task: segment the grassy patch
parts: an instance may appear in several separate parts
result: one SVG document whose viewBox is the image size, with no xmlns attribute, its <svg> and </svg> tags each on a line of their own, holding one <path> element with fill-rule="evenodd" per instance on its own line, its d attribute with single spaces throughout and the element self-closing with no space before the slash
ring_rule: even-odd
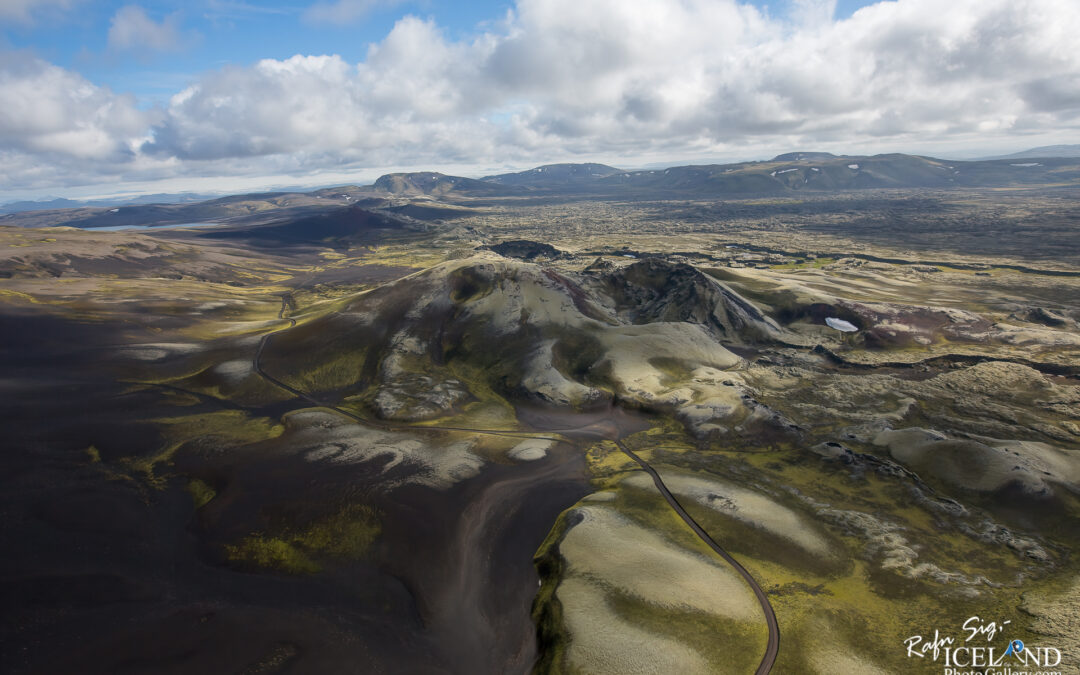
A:
<svg viewBox="0 0 1080 675">
<path fill-rule="evenodd" d="M 354 559 L 362 557 L 378 536 L 381 530 L 378 513 L 373 507 L 362 504 L 351 504 L 330 515 L 310 522 L 302 527 L 283 527 L 272 533 L 253 533 L 236 544 L 224 547 L 229 560 L 242 566 L 281 571 L 290 574 L 313 574 L 322 570 L 322 563 L 334 557 Z"/>
<path fill-rule="evenodd" d="M 157 473 L 158 464 L 170 462 L 177 451 L 187 443 L 198 440 L 207 440 L 216 444 L 221 448 L 235 447 L 277 437 L 283 433 L 285 427 L 266 417 L 252 417 L 240 410 L 226 410 L 211 413 L 157 419 L 152 421 L 161 426 L 167 444 L 152 454 L 124 459 L 124 463 L 134 472 L 143 476 L 148 483 L 156 487 L 163 487 L 165 478 Z"/>
<path fill-rule="evenodd" d="M 703 527 L 736 555 L 770 596 L 788 648 L 782 649 L 776 672 L 822 672 L 823 664 L 839 654 L 851 657 L 842 667 L 877 666 L 891 672 L 907 667 L 902 641 L 911 634 L 937 628 L 959 635 L 962 622 L 974 614 L 1012 620 L 1017 638 L 1047 641 L 1033 634 L 1028 617 L 1018 610 L 1023 590 L 1030 590 L 1038 577 L 1051 572 L 1003 546 L 984 541 L 963 529 L 958 522 L 932 509 L 907 478 L 876 473 L 872 465 L 861 467 L 823 460 L 797 446 L 766 451 L 752 446 L 733 448 L 698 446 L 675 425 L 659 424 L 624 441 L 655 465 L 667 464 L 760 491 L 819 525 L 838 558 L 826 564 L 808 559 L 808 554 L 744 523 L 716 514 L 702 505 L 681 500 Z M 702 546 L 654 490 L 621 488 L 618 483 L 635 468 L 612 443 L 590 446 L 586 457 L 596 485 L 616 491 L 611 507 L 689 551 Z M 935 581 L 928 574 L 914 578 L 883 566 L 882 554 L 865 535 L 823 518 L 796 494 L 806 495 L 829 508 L 861 512 L 899 526 L 896 532 L 918 553 L 917 566 L 926 563 L 973 578 L 984 576 L 995 585 Z M 654 607 L 635 598 L 608 597 L 623 618 L 658 635 L 670 635 L 715 659 L 711 646 L 728 642 L 727 628 L 711 625 L 712 618 L 664 614 L 673 610 Z M 732 633 L 730 644 L 751 644 L 756 637 Z M 1036 583 L 1048 584 L 1068 574 L 1062 569 Z M 975 514 L 970 525 L 978 525 L 983 515 Z M 855 443 L 855 450 L 874 452 Z"/>
<path fill-rule="evenodd" d="M 586 460 L 590 471 L 594 478 L 593 483 L 599 488 L 607 487 L 617 483 L 624 473 L 638 468 L 637 464 L 622 452 L 612 441 L 602 441 L 589 447 L 586 454 Z"/>
<path fill-rule="evenodd" d="M 368 263 L 376 263 L 391 266 L 397 266 L 419 268 L 426 268 L 436 265 L 449 259 L 448 252 L 442 248 L 429 248 L 412 245 L 388 245 L 372 247 L 364 261 Z"/>
<path fill-rule="evenodd" d="M 716 673 L 752 673 L 764 651 L 767 638 L 767 629 L 763 621 L 758 625 L 726 619 L 698 611 L 686 611 L 645 602 L 625 593 L 614 591 L 608 593 L 608 599 L 615 613 L 632 625 L 642 628 L 654 635 L 664 636 L 687 645 L 706 658 Z"/>
<path fill-rule="evenodd" d="M 235 545 L 226 546 L 226 553 L 229 560 L 240 565 L 276 570 L 292 574 L 313 574 L 319 572 L 321 568 L 293 544 L 282 539 L 257 535 L 253 535 L 245 538 Z"/>
<path fill-rule="evenodd" d="M 42 301 L 29 294 L 8 289 L 0 289 L 0 299 L 15 299 L 25 301 L 34 304 L 42 304 Z"/>
<path fill-rule="evenodd" d="M 201 480 L 197 479 L 191 479 L 186 486 L 187 491 L 191 495 L 194 507 L 197 511 L 212 500 L 217 494 L 213 487 Z"/>
<path fill-rule="evenodd" d="M 381 530 L 376 510 L 368 505 L 350 505 L 330 517 L 312 523 L 308 528 L 293 535 L 293 541 L 307 551 L 350 557 L 358 557 L 364 554 L 377 537 Z"/>
<path fill-rule="evenodd" d="M 537 629 L 539 659 L 533 672 L 538 673 L 561 673 L 565 671 L 565 657 L 568 639 L 564 623 L 563 608 L 556 594 L 559 584 L 566 571 L 566 562 L 558 552 L 558 545 L 566 531 L 566 510 L 559 517 L 534 556 L 534 562 L 542 585 L 534 598 L 532 616 Z"/>
</svg>

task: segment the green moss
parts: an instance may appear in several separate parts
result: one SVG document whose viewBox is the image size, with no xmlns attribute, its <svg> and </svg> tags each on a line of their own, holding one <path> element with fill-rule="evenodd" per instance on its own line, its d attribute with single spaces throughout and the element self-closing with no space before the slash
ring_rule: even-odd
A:
<svg viewBox="0 0 1080 675">
<path fill-rule="evenodd" d="M 453 301 L 459 303 L 480 299 L 491 293 L 494 288 L 491 280 L 478 273 L 474 268 L 466 267 L 453 271 L 446 280 L 450 288 L 450 296 Z"/>
<path fill-rule="evenodd" d="M 648 360 L 649 365 L 650 365 L 662 373 L 661 384 L 669 387 L 684 383 L 692 379 L 692 369 L 684 360 L 675 358 L 665 357 L 655 357 Z"/>
<path fill-rule="evenodd" d="M 365 252 L 364 263 L 409 267 L 420 269 L 431 267 L 449 259 L 449 252 L 443 247 L 429 247 L 413 244 L 397 245 L 399 244 L 374 246 Z"/>
<path fill-rule="evenodd" d="M 730 515 L 726 515 L 688 498 L 681 498 L 680 503 L 694 519 L 732 554 L 775 563 L 794 573 L 801 581 L 817 584 L 824 580 L 851 571 L 850 559 L 859 553 L 858 548 L 849 551 L 843 541 L 828 530 L 814 524 L 813 515 L 801 511 L 798 504 L 792 503 L 778 495 L 769 495 L 770 499 L 779 505 L 799 514 L 805 527 L 821 540 L 829 552 L 810 552 L 780 534 L 769 532 Z M 669 466 L 652 464 L 664 478 L 675 474 Z M 712 474 L 679 472 L 706 480 L 725 480 Z"/>
<path fill-rule="evenodd" d="M 590 446 L 586 453 L 586 462 L 593 477 L 593 483 L 598 489 L 614 485 L 624 476 L 625 472 L 637 469 L 638 465 L 626 455 L 611 441 L 603 441 Z"/>
<path fill-rule="evenodd" d="M 363 555 L 378 536 L 381 530 L 376 510 L 368 505 L 349 505 L 330 517 L 311 524 L 308 529 L 295 534 L 292 539 L 296 544 L 309 551 L 355 558 Z"/>
<path fill-rule="evenodd" d="M 767 628 L 763 620 L 758 624 L 735 621 L 698 611 L 686 611 L 645 602 L 627 594 L 609 590 L 607 598 L 615 612 L 629 623 L 654 635 L 664 636 L 687 645 L 703 656 L 710 665 L 710 672 L 739 674 L 753 672 L 765 650 L 767 639 Z"/>
<path fill-rule="evenodd" d="M 919 553 L 919 561 L 970 577 L 984 576 L 996 585 L 965 586 L 903 576 L 896 570 L 884 568 L 865 537 L 846 532 L 824 520 L 819 523 L 840 564 L 806 560 L 806 555 L 762 532 L 696 504 L 683 502 L 702 526 L 735 555 L 768 592 L 789 648 L 782 650 L 775 672 L 809 672 L 822 666 L 812 655 L 833 650 L 894 670 L 905 668 L 902 640 L 922 627 L 948 629 L 955 633 L 977 605 L 979 614 L 1013 619 L 1017 637 L 1037 640 L 1019 609 L 1022 591 L 1034 588 L 1041 571 L 1022 555 L 969 534 L 929 506 L 905 479 L 827 461 L 805 451 L 804 447 L 827 438 L 805 439 L 800 447 L 755 448 L 700 447 L 675 425 L 658 424 L 624 441 L 665 474 L 664 463 L 759 489 L 813 521 L 815 511 L 779 488 L 783 485 L 832 508 L 868 513 L 900 526 L 899 534 Z M 654 490 L 620 488 L 618 482 L 635 467 L 616 462 L 622 454 L 611 444 L 601 442 L 589 448 L 586 459 L 597 483 L 617 493 L 611 507 L 690 551 L 701 546 Z M 725 632 L 693 617 L 673 617 L 634 598 L 614 599 L 620 615 L 651 632 L 668 634 L 710 654 L 694 635 Z M 848 442 L 858 451 L 873 453 L 875 449 Z M 1021 587 L 1015 586 L 1017 577 L 1028 576 Z M 1072 578 L 1062 569 L 1060 580 Z"/>
<path fill-rule="evenodd" d="M 242 565 L 277 570 L 292 574 L 313 574 L 320 571 L 320 567 L 299 549 L 289 542 L 281 539 L 259 535 L 252 535 L 243 539 L 239 544 L 226 546 L 226 554 L 229 560 Z"/>
<path fill-rule="evenodd" d="M 566 517 L 570 509 L 561 514 L 534 556 L 534 563 L 542 584 L 533 601 L 532 617 L 537 629 L 539 659 L 533 669 L 533 673 L 562 673 L 566 671 L 565 660 L 568 638 L 564 623 L 563 608 L 555 593 L 566 571 L 566 562 L 559 552 L 558 545 L 567 531 Z"/>
<path fill-rule="evenodd" d="M 351 504 L 330 515 L 310 522 L 303 526 L 283 526 L 270 533 L 254 533 L 235 544 L 225 546 L 227 559 L 244 566 L 281 571 L 292 574 L 311 574 L 321 571 L 323 563 L 335 557 L 355 559 L 364 556 L 381 531 L 378 513 L 373 507 L 362 504 Z"/>
<path fill-rule="evenodd" d="M 367 350 L 357 346 L 352 349 L 334 354 L 321 354 L 325 359 L 295 373 L 278 375 L 282 380 L 303 391 L 310 392 L 319 392 L 343 389 L 354 386 L 361 378 L 367 359 Z"/>
<path fill-rule="evenodd" d="M 124 463 L 134 472 L 143 476 L 147 482 L 156 487 L 164 487 L 164 477 L 158 474 L 157 465 L 170 462 L 177 451 L 187 443 L 200 439 L 211 438 L 222 448 L 239 446 L 277 437 L 285 430 L 283 426 L 265 417 L 252 417 L 243 411 L 225 410 L 209 413 L 156 419 L 152 421 L 159 425 L 166 440 L 166 445 L 149 455 L 125 459 Z"/>
<path fill-rule="evenodd" d="M 102 460 L 99 450 L 93 445 L 91 445 L 85 451 L 89 459 L 90 463 L 100 463 Z"/>
<path fill-rule="evenodd" d="M 200 509 L 212 500 L 217 494 L 213 487 L 201 480 L 197 479 L 193 479 L 188 482 L 186 488 L 192 498 L 195 510 Z"/>
<path fill-rule="evenodd" d="M 636 628 L 686 644 L 700 654 L 721 673 L 739 673 L 752 671 L 764 649 L 767 633 L 765 623 L 742 622 L 689 609 L 656 605 L 601 583 L 600 587 L 615 614 Z M 534 669 L 535 673 L 577 672 L 566 661 L 567 648 L 572 637 L 567 632 L 562 607 L 557 596 L 558 585 L 567 572 L 567 565 L 558 548 L 566 532 L 568 510 L 562 514 L 538 551 L 535 560 L 542 582 L 534 603 L 533 617 L 538 629 L 542 658 Z M 714 557 L 657 493 L 619 489 L 612 506 L 622 513 L 641 523 L 651 531 L 703 556 Z M 592 450 L 606 450 L 605 444 L 596 444 Z"/>
<path fill-rule="evenodd" d="M 597 337 L 585 331 L 561 331 L 552 349 L 552 367 L 568 378 L 594 386 L 608 387 L 612 384 L 608 379 L 599 377 L 599 373 L 593 367 L 605 358 L 606 349 Z"/>
<path fill-rule="evenodd" d="M 459 359 L 448 362 L 448 370 L 453 377 L 461 382 L 478 401 L 466 406 L 466 422 L 470 417 L 479 420 L 481 416 L 492 422 L 501 418 L 503 423 L 484 428 L 501 429 L 513 429 L 517 427 L 515 410 L 509 402 L 492 388 L 487 371 Z"/>
</svg>

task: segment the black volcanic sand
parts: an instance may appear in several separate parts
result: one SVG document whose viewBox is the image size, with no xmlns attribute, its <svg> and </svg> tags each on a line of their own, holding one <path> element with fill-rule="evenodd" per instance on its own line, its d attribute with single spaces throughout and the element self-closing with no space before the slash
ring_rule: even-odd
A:
<svg viewBox="0 0 1080 675">
<path fill-rule="evenodd" d="M 403 463 L 385 472 L 386 457 L 355 465 L 306 461 L 286 436 L 224 451 L 205 439 L 180 447 L 173 467 L 158 465 L 165 484 L 153 487 L 123 464 L 123 458 L 152 456 L 165 445 L 153 418 L 212 412 L 234 406 L 205 397 L 180 411 L 162 388 L 138 388 L 116 381 L 116 374 L 131 368 L 114 350 L 133 336 L 104 326 L 39 319 L 37 339 L 16 331 L 13 342 L 0 349 L 0 416 L 7 424 L 0 442 L 0 637 L 4 673 L 94 673 L 381 672 L 522 673 L 530 671 L 537 655 L 531 605 L 539 584 L 532 558 L 560 513 L 589 492 L 585 460 L 578 442 L 556 444 L 545 458 L 531 462 L 486 464 L 478 475 L 444 490 L 413 484 L 387 491 L 385 486 L 418 470 Z M 319 557 L 320 572 L 304 576 L 243 567 L 225 559 L 225 546 L 282 524 L 302 526 L 348 505 L 369 504 L 380 513 L 381 533 L 364 560 Z M 522 407 L 521 421 L 534 429 L 558 429 L 582 443 L 647 428 L 644 419 L 611 406 L 581 413 Z M 211 484 L 218 495 L 198 512 L 185 488 L 192 476 Z M 307 404 L 285 401 L 248 412 L 276 416 Z M 86 450 L 92 445 L 101 453 L 97 463 Z"/>
<path fill-rule="evenodd" d="M 486 465 L 478 475 L 443 491 L 413 484 L 387 492 L 382 486 L 415 470 L 402 464 L 384 473 L 385 458 L 354 465 L 304 461 L 284 437 L 222 452 L 203 441 L 181 447 L 163 488 L 152 487 L 123 469 L 120 458 L 152 455 L 164 442 L 150 419 L 175 415 L 177 408 L 156 389 L 133 390 L 106 377 L 107 360 L 95 360 L 84 342 L 77 355 L 8 370 L 0 412 L 9 430 L 0 442 L 0 545 L 6 554 L 0 558 L 0 648 L 6 673 L 450 672 L 455 673 L 529 672 L 535 659 L 536 640 L 529 610 L 539 582 L 531 559 L 559 514 L 589 491 L 581 449 L 560 443 L 542 461 Z M 224 547 L 254 532 L 270 531 L 277 518 L 306 523 L 344 504 L 370 503 L 380 512 L 382 532 L 365 560 L 319 559 L 322 571 L 308 576 L 240 567 L 224 558 Z M 197 513 L 184 488 L 190 475 L 214 485 L 218 496 Z M 192 415 L 222 409 L 205 400 L 182 411 Z M 99 448 L 103 462 L 91 462 L 88 446 Z M 106 335 L 98 343 L 118 343 Z"/>
<path fill-rule="evenodd" d="M 306 217 L 284 217 L 258 227 L 246 226 L 229 226 L 197 232 L 195 236 L 206 239 L 242 242 L 248 246 L 259 249 L 294 249 L 298 247 L 347 249 L 353 246 L 382 242 L 390 239 L 407 240 L 422 238 L 424 233 L 410 230 L 408 222 L 398 217 L 366 209 L 355 204 L 327 209 L 317 207 L 309 210 L 310 215 Z"/>
<path fill-rule="evenodd" d="M 386 457 L 351 465 L 300 460 L 283 448 L 288 438 L 251 447 L 197 467 L 194 458 L 178 459 L 178 467 L 224 487 L 218 497 L 202 511 L 200 528 L 206 540 L 220 545 L 234 541 L 284 511 L 301 520 L 325 510 L 327 504 L 360 501 L 374 505 L 381 513 L 382 532 L 368 563 L 358 565 L 371 573 L 357 578 L 349 565 L 325 571 L 342 592 L 355 593 L 356 608 L 377 607 L 382 627 L 400 636 L 413 636 L 406 653 L 391 649 L 384 655 L 391 672 L 414 665 L 435 668 L 442 672 L 480 673 L 529 672 L 535 658 L 535 629 L 529 616 L 538 581 L 531 559 L 560 512 L 588 493 L 581 451 L 561 444 L 544 460 L 514 465 L 488 464 L 478 475 L 443 491 L 413 483 L 386 493 L 377 486 L 410 476 L 416 469 L 400 465 L 385 471 Z M 356 625 L 354 639 L 364 643 L 381 638 Z"/>
<path fill-rule="evenodd" d="M 645 416 L 614 405 L 610 403 L 582 411 L 538 406 L 517 406 L 515 410 L 518 420 L 529 429 L 544 432 L 558 432 L 565 436 L 586 440 L 613 439 L 623 437 L 649 428 L 650 424 Z"/>
<path fill-rule="evenodd" d="M 535 627 L 531 619 L 531 604 L 540 582 L 531 559 L 558 516 L 588 492 L 584 460 L 580 450 L 561 444 L 541 460 L 521 464 L 487 466 L 479 476 L 443 492 L 417 486 L 399 488 L 393 495 L 393 504 L 379 504 L 385 511 L 384 569 L 404 582 L 413 594 L 425 631 L 441 664 L 453 673 L 529 673 L 536 658 Z"/>
</svg>

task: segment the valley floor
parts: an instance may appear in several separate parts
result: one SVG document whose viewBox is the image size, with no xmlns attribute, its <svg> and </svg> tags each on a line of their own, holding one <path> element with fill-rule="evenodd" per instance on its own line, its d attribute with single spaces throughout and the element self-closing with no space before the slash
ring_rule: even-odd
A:
<svg viewBox="0 0 1080 675">
<path fill-rule="evenodd" d="M 0 227 L 0 413 L 1 598 L 0 648 L 7 672 L 425 672 L 752 673 L 764 661 L 775 673 L 941 673 L 945 657 L 910 653 L 909 646 L 934 633 L 1001 652 L 1017 638 L 1041 658 L 1058 649 L 1061 672 L 1080 672 L 1076 606 L 1080 577 L 1080 258 L 1067 194 L 963 192 L 842 195 L 794 204 L 763 200 L 661 202 L 474 200 L 446 204 L 414 198 L 307 239 L 279 222 L 270 246 L 257 226 L 207 237 L 214 228 L 106 232 Z M 385 230 L 380 217 L 406 209 L 437 215 Z M 974 616 L 987 630 L 966 642 Z"/>
</svg>

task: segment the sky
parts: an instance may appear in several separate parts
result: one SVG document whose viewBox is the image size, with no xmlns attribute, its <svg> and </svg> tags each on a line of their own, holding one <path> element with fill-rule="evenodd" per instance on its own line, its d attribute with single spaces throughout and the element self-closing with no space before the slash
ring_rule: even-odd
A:
<svg viewBox="0 0 1080 675">
<path fill-rule="evenodd" d="M 848 153 L 907 152 L 957 158 L 988 155 L 1051 144 L 1080 142 L 1080 3 L 1075 0 L 785 0 L 742 2 L 735 0 L 299 0 L 280 2 L 221 0 L 114 2 L 86 0 L 0 0 L 0 201 L 58 195 L 71 198 L 155 192 L 232 192 L 277 186 L 367 183 L 392 170 L 429 170 L 475 176 L 565 161 L 598 161 L 622 167 L 762 159 L 794 149 Z"/>
</svg>

